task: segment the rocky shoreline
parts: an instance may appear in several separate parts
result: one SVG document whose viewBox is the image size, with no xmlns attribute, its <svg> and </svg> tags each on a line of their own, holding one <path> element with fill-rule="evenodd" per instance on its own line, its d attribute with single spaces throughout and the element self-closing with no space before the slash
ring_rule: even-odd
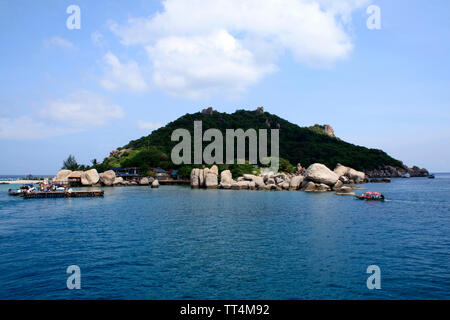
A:
<svg viewBox="0 0 450 320">
<path fill-rule="evenodd" d="M 193 169 L 190 176 L 191 186 L 193 188 L 217 189 L 250 190 L 272 190 L 276 191 L 291 190 L 298 190 L 306 192 L 323 192 L 334 191 L 340 195 L 354 195 L 352 185 L 366 183 L 368 180 L 365 173 L 339 164 L 336 167 L 333 171 L 328 168 L 324 165 L 319 163 L 314 163 L 306 169 L 301 167 L 301 164 L 297 165 L 297 172 L 293 174 L 287 173 L 282 173 L 266 172 L 258 174 L 246 174 L 233 180 L 231 170 L 225 170 L 220 173 L 220 183 L 219 178 L 218 166 L 214 165 L 210 168 L 198 169 Z"/>
<path fill-rule="evenodd" d="M 403 167 L 405 168 L 388 166 L 383 166 L 373 170 L 365 170 L 365 174 L 370 178 L 391 178 L 402 177 L 408 174 L 412 177 L 427 177 L 430 175 L 428 170 L 424 168 L 420 168 L 414 165 L 412 168 Z"/>
<path fill-rule="evenodd" d="M 121 177 L 116 177 L 115 171 L 109 170 L 102 173 L 98 173 L 96 169 L 92 169 L 87 171 L 78 171 L 64 170 L 64 169 L 59 171 L 55 177 L 52 180 L 53 183 L 65 184 L 69 184 L 69 179 L 80 179 L 81 186 L 135 186 L 137 185 L 150 186 L 153 188 L 158 188 L 160 184 L 158 180 L 152 177 L 143 177 L 139 178 L 139 181 L 129 181 L 125 180 Z"/>
</svg>

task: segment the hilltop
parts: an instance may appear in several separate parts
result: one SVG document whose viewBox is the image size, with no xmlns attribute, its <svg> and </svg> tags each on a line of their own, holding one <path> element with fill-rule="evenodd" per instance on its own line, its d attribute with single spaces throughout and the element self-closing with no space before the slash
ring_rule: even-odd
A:
<svg viewBox="0 0 450 320">
<path fill-rule="evenodd" d="M 110 167 L 126 167 L 137 166 L 147 170 L 153 167 L 160 167 L 165 169 L 177 168 L 186 173 L 194 166 L 175 166 L 170 159 L 171 150 L 178 142 L 171 142 L 171 134 L 175 129 L 184 128 L 193 134 L 193 121 L 202 121 L 203 132 L 210 128 L 217 128 L 225 135 L 225 129 L 280 129 L 280 157 L 286 159 L 288 168 L 300 162 L 304 168 L 314 163 L 322 163 L 332 169 L 339 163 L 362 171 L 373 170 L 387 166 L 399 168 L 406 168 L 402 162 L 393 158 L 381 150 L 368 148 L 352 144 L 335 137 L 333 129 L 328 125 L 316 125 L 309 127 L 301 127 L 266 111 L 261 107 L 254 111 L 238 110 L 231 114 L 218 112 L 211 108 L 205 109 L 201 112 L 186 114 L 165 126 L 154 131 L 149 135 L 131 141 L 126 145 L 111 152 L 110 156 L 104 159 L 102 164 L 97 165 L 98 169 L 104 170 Z"/>
</svg>

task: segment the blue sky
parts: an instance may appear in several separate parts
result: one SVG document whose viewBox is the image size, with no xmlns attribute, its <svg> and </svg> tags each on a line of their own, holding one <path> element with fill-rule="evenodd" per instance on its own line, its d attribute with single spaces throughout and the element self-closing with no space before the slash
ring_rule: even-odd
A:
<svg viewBox="0 0 450 320">
<path fill-rule="evenodd" d="M 196 112 L 210 105 L 221 112 L 232 112 L 238 109 L 255 109 L 259 106 L 301 126 L 327 123 L 333 126 L 337 136 L 351 143 L 382 149 L 409 166 L 416 165 L 435 171 L 450 171 L 450 61 L 450 5 L 449 1 L 284 0 L 280 2 L 236 1 L 184 1 L 180 0 L 154 1 L 24 1 L 0 0 L 0 150 L 0 174 L 54 174 L 69 154 L 74 154 L 79 162 L 86 163 L 95 158 L 101 160 L 113 150 L 186 113 Z M 368 6 L 373 4 L 381 8 L 381 30 L 369 30 L 366 25 Z M 81 10 L 81 29 L 69 30 L 66 26 L 68 5 L 78 5 Z"/>
</svg>

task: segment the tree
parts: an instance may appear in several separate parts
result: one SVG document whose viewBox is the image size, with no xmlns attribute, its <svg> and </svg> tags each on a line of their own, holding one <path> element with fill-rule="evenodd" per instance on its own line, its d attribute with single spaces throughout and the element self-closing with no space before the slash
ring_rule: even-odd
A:
<svg viewBox="0 0 450 320">
<path fill-rule="evenodd" d="M 69 157 L 65 160 L 63 161 L 63 165 L 62 169 L 65 169 L 75 171 L 79 169 L 80 167 L 80 166 L 77 162 L 74 156 L 73 155 L 69 155 Z"/>
</svg>

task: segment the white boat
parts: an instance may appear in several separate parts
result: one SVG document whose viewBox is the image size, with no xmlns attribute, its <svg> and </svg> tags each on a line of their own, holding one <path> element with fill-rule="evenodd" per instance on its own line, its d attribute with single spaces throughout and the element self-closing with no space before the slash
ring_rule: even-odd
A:
<svg viewBox="0 0 450 320">
<path fill-rule="evenodd" d="M 9 189 L 8 191 L 9 195 L 18 196 L 22 196 L 26 193 L 29 193 L 37 191 L 33 184 L 25 184 L 27 185 L 22 185 L 20 188 L 16 189 Z"/>
</svg>

